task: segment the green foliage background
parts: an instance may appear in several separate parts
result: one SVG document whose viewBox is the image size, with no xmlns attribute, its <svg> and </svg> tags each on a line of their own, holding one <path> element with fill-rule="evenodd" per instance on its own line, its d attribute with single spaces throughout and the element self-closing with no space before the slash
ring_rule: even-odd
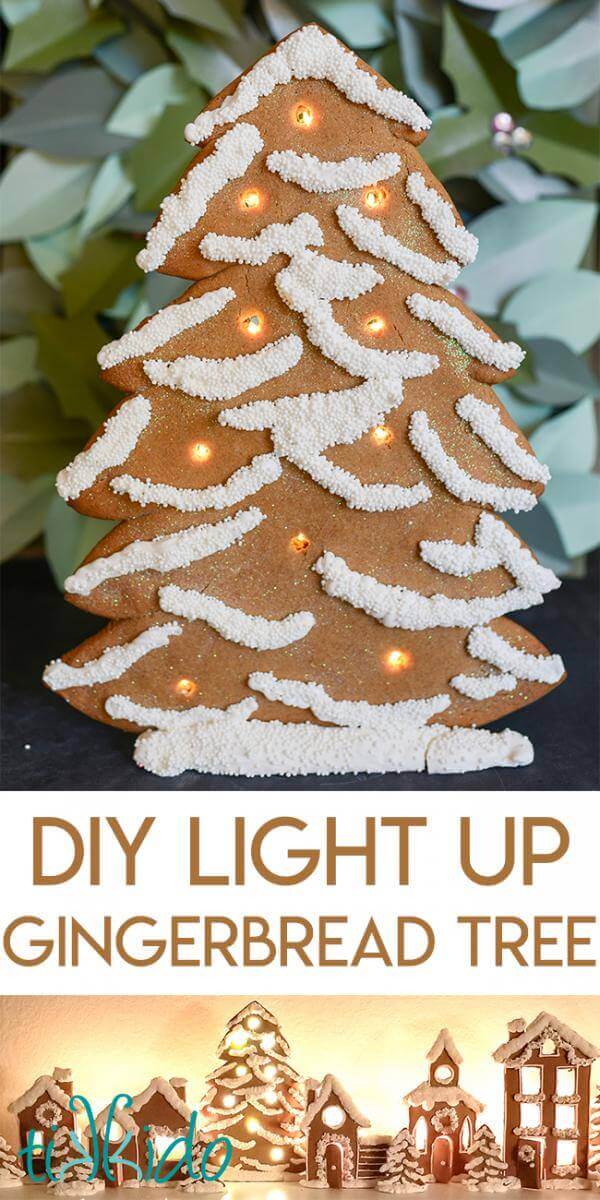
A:
<svg viewBox="0 0 600 1200">
<path fill-rule="evenodd" d="M 3 365 L 2 376 L 3 557 L 11 556 L 42 534 L 57 584 L 62 582 L 108 525 L 73 513 L 54 492 L 54 473 L 78 451 L 119 397 L 99 380 L 95 356 L 100 346 L 172 299 L 188 285 L 162 276 L 142 277 L 133 260 L 155 210 L 193 156 L 182 130 L 210 98 L 283 36 L 307 20 L 318 19 L 396 85 L 415 97 L 435 119 L 422 151 L 480 240 L 479 257 L 459 278 L 469 304 L 495 327 L 525 343 L 529 356 L 513 382 L 497 391 L 552 473 L 552 480 L 538 508 L 511 521 L 530 545 L 562 574 L 582 572 L 585 553 L 599 541 L 600 478 L 592 472 L 597 455 L 594 401 L 598 386 L 587 353 L 600 335 L 600 279 L 592 270 L 591 247 L 595 224 L 594 186 L 598 172 L 598 10 L 594 0 L 468 0 L 464 4 L 424 0 L 0 0 L 0 12 L 7 28 L 3 81 L 9 100 L 0 127 L 7 163 L 0 185 L 0 238 L 5 247 L 2 280 Z M 532 135 L 530 144 L 508 152 L 492 138 L 491 119 L 504 110 Z"/>
</svg>

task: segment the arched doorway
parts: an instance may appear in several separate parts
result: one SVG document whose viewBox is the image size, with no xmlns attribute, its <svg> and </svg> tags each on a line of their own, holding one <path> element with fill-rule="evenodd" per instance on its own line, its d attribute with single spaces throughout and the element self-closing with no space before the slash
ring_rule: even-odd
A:
<svg viewBox="0 0 600 1200">
<path fill-rule="evenodd" d="M 453 1163 L 454 1147 L 451 1138 L 444 1134 L 436 1137 L 432 1145 L 431 1160 L 431 1171 L 437 1183 L 448 1183 L 454 1174 Z"/>
<path fill-rule="evenodd" d="M 329 1188 L 341 1190 L 343 1188 L 344 1170 L 344 1154 L 342 1145 L 338 1142 L 331 1141 L 327 1146 L 325 1153 L 326 1177 L 326 1181 Z"/>
</svg>

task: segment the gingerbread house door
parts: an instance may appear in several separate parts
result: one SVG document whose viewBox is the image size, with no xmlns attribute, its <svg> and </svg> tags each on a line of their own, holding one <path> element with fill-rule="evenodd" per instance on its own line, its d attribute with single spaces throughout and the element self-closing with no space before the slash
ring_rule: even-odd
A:
<svg viewBox="0 0 600 1200">
<path fill-rule="evenodd" d="M 328 1187 L 334 1189 L 342 1189 L 343 1185 L 343 1175 L 344 1157 L 343 1148 L 338 1142 L 331 1142 L 327 1145 L 325 1155 L 326 1175 L 326 1179 Z"/>
<path fill-rule="evenodd" d="M 541 1189 L 543 1176 L 543 1156 L 544 1144 L 542 1138 L 519 1138 L 517 1153 L 517 1174 L 523 1188 Z"/>
<path fill-rule="evenodd" d="M 431 1155 L 431 1171 L 437 1183 L 448 1183 L 454 1174 L 453 1166 L 454 1147 L 452 1141 L 448 1135 L 440 1135 L 434 1139 Z"/>
</svg>

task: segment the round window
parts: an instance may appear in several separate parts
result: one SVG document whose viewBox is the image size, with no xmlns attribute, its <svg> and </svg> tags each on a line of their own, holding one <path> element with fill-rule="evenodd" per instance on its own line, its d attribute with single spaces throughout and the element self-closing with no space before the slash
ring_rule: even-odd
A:
<svg viewBox="0 0 600 1200">
<path fill-rule="evenodd" d="M 322 1117 L 323 1122 L 329 1129 L 338 1129 L 342 1127 L 346 1119 L 346 1115 L 343 1109 L 338 1105 L 330 1105 L 323 1110 Z"/>
<path fill-rule="evenodd" d="M 440 1083 L 448 1083 L 453 1078 L 454 1072 L 448 1065 L 443 1064 L 436 1067 L 434 1074 L 435 1080 Z"/>
</svg>

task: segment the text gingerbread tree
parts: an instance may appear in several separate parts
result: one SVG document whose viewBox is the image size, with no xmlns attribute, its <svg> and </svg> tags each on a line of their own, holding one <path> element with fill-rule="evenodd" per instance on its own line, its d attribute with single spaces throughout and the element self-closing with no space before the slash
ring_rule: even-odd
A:
<svg viewBox="0 0 600 1200">
<path fill-rule="evenodd" d="M 297 1176 L 304 1166 L 304 1136 L 300 1125 L 305 1111 L 304 1088 L 299 1076 L 289 1064 L 290 1048 L 275 1017 L 258 1002 L 252 1002 L 230 1020 L 218 1049 L 222 1062 L 207 1078 L 208 1090 L 200 1106 L 199 1125 L 203 1134 L 213 1138 L 226 1137 L 232 1145 L 231 1163 L 224 1175 L 226 1179 L 280 1180 L 287 1175 Z M 206 1168 L 206 1175 L 216 1175 L 223 1151 L 223 1147 L 217 1147 Z"/>
<path fill-rule="evenodd" d="M 104 348 L 99 357 L 106 379 L 129 394 L 93 441 L 58 477 L 59 492 L 79 511 L 120 521 L 64 585 L 71 602 L 111 620 L 103 631 L 46 669 L 47 684 L 93 717 L 139 731 L 135 760 L 164 776 L 190 768 L 243 775 L 393 770 L 453 771 L 531 761 L 532 747 L 522 735 L 473 728 L 530 703 L 563 678 L 563 663 L 506 614 L 538 604 L 557 584 L 499 515 L 533 509 L 548 477 L 489 386 L 510 376 L 522 360 L 520 347 L 494 336 L 451 290 L 462 266 L 474 260 L 477 244 L 415 148 L 430 123 L 416 104 L 391 87 L 331 36 L 312 24 L 294 33 L 209 106 L 185 132 L 190 141 L 204 146 L 175 193 L 167 198 L 138 258 L 141 267 L 198 280 L 178 301 Z"/>
</svg>

